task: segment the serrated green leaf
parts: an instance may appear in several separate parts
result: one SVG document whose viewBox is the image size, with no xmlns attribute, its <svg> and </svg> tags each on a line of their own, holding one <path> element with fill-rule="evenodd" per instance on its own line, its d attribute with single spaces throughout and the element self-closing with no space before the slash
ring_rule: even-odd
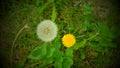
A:
<svg viewBox="0 0 120 68">
<path fill-rule="evenodd" d="M 51 58 L 46 58 L 42 59 L 42 61 L 41 68 L 45 68 L 46 66 L 47 65 L 53 63 L 53 57 Z"/>
<path fill-rule="evenodd" d="M 65 52 L 65 57 L 73 57 L 73 49 L 71 48 L 67 48 Z"/>
<path fill-rule="evenodd" d="M 50 46 L 47 50 L 47 58 L 49 58 L 53 56 L 55 51 L 55 48 Z"/>
<path fill-rule="evenodd" d="M 87 40 L 84 39 L 84 40 L 77 44 L 73 47 L 74 50 L 78 50 L 80 48 L 84 48 Z"/>
<path fill-rule="evenodd" d="M 53 22 L 56 20 L 57 16 L 56 8 L 54 4 L 52 12 L 52 16 L 51 17 Z"/>
<path fill-rule="evenodd" d="M 49 3 L 48 1 L 47 3 L 37 9 L 36 12 L 39 16 L 40 15 L 48 5 Z"/>
<path fill-rule="evenodd" d="M 56 39 L 55 40 L 53 44 L 53 45 L 56 49 L 60 49 L 61 45 L 59 41 Z"/>
<path fill-rule="evenodd" d="M 55 55 L 56 53 L 55 58 L 54 62 L 55 60 L 55 68 L 62 68 L 63 58 L 63 52 L 62 52 L 58 50 L 57 49 Z"/>
<path fill-rule="evenodd" d="M 62 62 L 57 62 L 56 60 L 55 64 L 55 68 L 62 68 Z"/>
<path fill-rule="evenodd" d="M 58 50 L 55 52 L 55 61 L 59 62 L 63 62 L 63 52 L 62 52 Z"/>
<path fill-rule="evenodd" d="M 82 48 L 84 48 L 87 40 L 84 39 L 80 44 L 79 42 L 79 47 Z"/>
<path fill-rule="evenodd" d="M 73 62 L 72 58 L 66 57 L 65 57 L 63 61 L 63 68 L 70 68 L 72 66 Z"/>
<path fill-rule="evenodd" d="M 28 58 L 33 59 L 40 59 L 44 57 L 44 55 L 46 55 L 47 50 L 46 49 L 46 45 L 43 44 L 42 46 L 39 46 L 32 50 L 30 54 L 29 53 Z"/>
</svg>

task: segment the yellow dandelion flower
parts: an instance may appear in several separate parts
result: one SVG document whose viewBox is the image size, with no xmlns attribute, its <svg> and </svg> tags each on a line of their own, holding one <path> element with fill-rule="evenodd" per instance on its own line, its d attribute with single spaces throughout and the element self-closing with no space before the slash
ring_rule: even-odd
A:
<svg viewBox="0 0 120 68">
<path fill-rule="evenodd" d="M 74 45 L 76 41 L 75 36 L 71 34 L 67 34 L 63 36 L 62 41 L 63 45 L 66 47 L 70 47 Z"/>
</svg>

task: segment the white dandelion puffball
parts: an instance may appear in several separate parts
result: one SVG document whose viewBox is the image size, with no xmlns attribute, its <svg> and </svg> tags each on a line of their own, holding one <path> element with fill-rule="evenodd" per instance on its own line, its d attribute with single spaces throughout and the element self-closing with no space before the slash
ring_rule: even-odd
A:
<svg viewBox="0 0 120 68">
<path fill-rule="evenodd" d="M 37 33 L 38 39 L 39 37 L 42 41 L 46 42 L 49 42 L 53 40 L 54 40 L 54 39 L 57 35 L 57 25 L 53 22 L 50 20 L 44 20 L 40 22 L 37 27 Z"/>
</svg>

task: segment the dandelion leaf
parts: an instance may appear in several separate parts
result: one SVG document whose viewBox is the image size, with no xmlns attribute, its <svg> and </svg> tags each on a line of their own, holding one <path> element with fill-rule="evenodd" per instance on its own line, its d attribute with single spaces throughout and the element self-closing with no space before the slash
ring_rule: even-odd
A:
<svg viewBox="0 0 120 68">
<path fill-rule="evenodd" d="M 55 68 L 62 68 L 63 58 L 63 52 L 62 52 L 58 50 L 56 50 L 56 51 L 55 55 L 56 53 L 55 58 Z"/>
<path fill-rule="evenodd" d="M 65 56 L 68 57 L 73 57 L 73 49 L 71 48 L 67 48 L 65 52 Z"/>
<path fill-rule="evenodd" d="M 50 46 L 47 50 L 47 55 L 46 53 L 47 57 L 48 58 L 49 58 L 53 56 L 55 51 L 55 48 Z"/>
<path fill-rule="evenodd" d="M 62 68 L 62 63 L 60 62 L 55 62 L 55 68 Z"/>
<path fill-rule="evenodd" d="M 60 62 L 64 61 L 63 60 L 63 52 L 62 52 L 58 50 L 57 50 L 55 54 L 55 61 Z"/>
<path fill-rule="evenodd" d="M 36 13 L 39 15 L 44 11 L 47 6 L 48 6 L 49 2 L 47 2 L 47 3 L 40 7 L 36 10 Z"/>
<path fill-rule="evenodd" d="M 40 59 L 44 57 L 44 55 L 46 55 L 47 50 L 46 49 L 46 45 L 41 45 L 43 46 L 39 46 L 32 50 L 30 54 L 29 53 L 28 58 L 33 59 L 37 59 L 35 60 Z"/>
<path fill-rule="evenodd" d="M 42 59 L 42 61 L 41 68 L 44 68 L 49 64 L 53 63 L 53 57 L 49 58 L 46 58 Z"/>
<path fill-rule="evenodd" d="M 60 49 L 61 46 L 60 41 L 59 42 L 56 38 L 53 44 L 53 45 L 56 49 Z"/>
<path fill-rule="evenodd" d="M 66 57 L 65 57 L 63 61 L 64 63 L 63 64 L 63 68 L 70 68 L 72 66 L 73 62 L 72 58 Z"/>
<path fill-rule="evenodd" d="M 73 59 L 72 61 L 73 55 L 73 49 L 71 48 L 67 48 L 65 52 L 64 58 L 63 61 L 63 68 L 70 68 L 73 63 Z"/>
<path fill-rule="evenodd" d="M 84 48 L 86 43 L 86 40 L 84 40 L 74 46 L 73 48 L 74 50 L 78 50 L 80 48 Z"/>
<path fill-rule="evenodd" d="M 56 8 L 54 4 L 52 12 L 52 16 L 51 17 L 53 22 L 56 20 L 57 16 Z"/>
</svg>

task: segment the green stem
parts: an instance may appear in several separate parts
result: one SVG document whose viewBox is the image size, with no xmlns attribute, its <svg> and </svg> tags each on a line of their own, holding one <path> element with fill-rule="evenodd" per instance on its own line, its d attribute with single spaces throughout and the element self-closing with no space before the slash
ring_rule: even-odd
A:
<svg viewBox="0 0 120 68">
<path fill-rule="evenodd" d="M 99 35 L 98 31 L 96 34 L 87 39 L 88 40 L 92 39 Z"/>
</svg>

